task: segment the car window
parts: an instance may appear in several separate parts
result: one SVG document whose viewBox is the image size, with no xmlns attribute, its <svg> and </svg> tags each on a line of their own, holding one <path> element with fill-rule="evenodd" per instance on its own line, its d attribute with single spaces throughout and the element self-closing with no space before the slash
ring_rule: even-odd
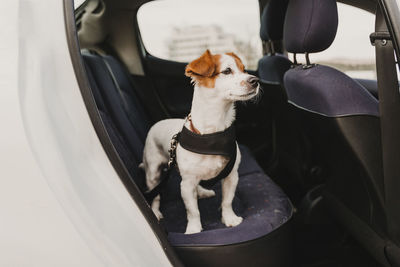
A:
<svg viewBox="0 0 400 267">
<path fill-rule="evenodd" d="M 311 62 L 331 66 L 345 73 L 353 78 L 372 79 L 376 79 L 375 56 L 375 48 L 370 44 L 369 35 L 374 32 L 375 18 L 374 14 L 368 12 L 355 7 L 339 3 L 338 4 L 338 10 L 339 20 L 338 29 L 335 40 L 331 46 L 326 50 L 320 53 L 310 54 Z M 302 56 L 298 54 L 298 58 L 302 60 Z"/>
<path fill-rule="evenodd" d="M 248 69 L 256 69 L 258 60 L 262 55 L 262 46 L 259 36 L 260 18 L 258 0 L 161 0 L 146 3 L 139 9 L 137 18 L 141 35 L 145 48 L 152 55 L 164 59 L 182 62 L 188 62 L 198 57 L 208 48 L 213 53 L 235 52 L 241 58 Z"/>
</svg>

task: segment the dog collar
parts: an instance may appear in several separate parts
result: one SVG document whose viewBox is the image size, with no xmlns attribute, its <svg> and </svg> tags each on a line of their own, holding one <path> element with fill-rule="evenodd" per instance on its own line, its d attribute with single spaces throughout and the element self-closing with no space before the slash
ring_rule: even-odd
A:
<svg viewBox="0 0 400 267">
<path fill-rule="evenodd" d="M 186 118 L 187 121 L 189 121 L 189 125 L 191 129 L 190 130 L 195 133 L 197 134 L 201 134 L 199 130 L 195 127 L 192 121 L 191 115 L 189 112 L 189 114 Z"/>
</svg>

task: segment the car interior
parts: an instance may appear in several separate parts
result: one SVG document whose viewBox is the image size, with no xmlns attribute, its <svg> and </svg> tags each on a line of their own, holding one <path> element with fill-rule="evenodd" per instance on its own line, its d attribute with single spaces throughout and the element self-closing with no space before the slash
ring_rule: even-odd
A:
<svg viewBox="0 0 400 267">
<path fill-rule="evenodd" d="M 384 183 L 380 117 L 377 79 L 353 78 L 342 71 L 327 65 L 313 62 L 313 53 L 324 53 L 338 37 L 338 3 L 334 0 L 259 0 L 260 35 L 263 56 L 258 59 L 257 69 L 247 71 L 259 77 L 263 93 L 256 103 L 237 104 L 236 133 L 242 157 L 239 169 L 239 182 L 233 203 L 234 211 L 244 219 L 237 227 L 227 228 L 220 222 L 221 184 L 215 184 L 216 197 L 198 200 L 203 229 L 201 233 L 185 235 L 186 213 L 179 189 L 180 175 L 175 169 L 161 193 L 161 208 L 164 218 L 158 223 L 142 193 L 147 190 L 143 171 L 139 167 L 148 130 L 157 121 L 168 118 L 184 118 L 190 111 L 193 86 L 183 72 L 188 63 L 164 59 L 151 54 L 144 45 L 137 19 L 138 11 L 149 0 L 88 0 L 75 9 L 75 37 L 79 41 L 80 55 L 87 87 L 96 107 L 96 114 L 101 120 L 100 126 L 106 130 L 106 148 L 116 155 L 123 181 L 175 265 L 198 266 L 400 266 L 400 227 L 385 200 L 386 188 Z M 372 14 L 379 14 L 378 2 L 374 0 L 342 0 L 341 3 Z"/>
</svg>

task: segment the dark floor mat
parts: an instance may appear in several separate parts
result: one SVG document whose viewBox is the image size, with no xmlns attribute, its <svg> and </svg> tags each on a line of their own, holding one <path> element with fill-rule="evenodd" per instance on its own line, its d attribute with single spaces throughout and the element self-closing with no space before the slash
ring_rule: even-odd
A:
<svg viewBox="0 0 400 267">
<path fill-rule="evenodd" d="M 381 265 L 377 262 L 351 237 L 338 226 L 334 224 L 318 225 L 302 225 L 301 223 L 297 223 L 295 233 L 296 233 L 295 244 L 295 257 L 298 264 L 295 266 L 308 267 L 380 267 Z"/>
</svg>

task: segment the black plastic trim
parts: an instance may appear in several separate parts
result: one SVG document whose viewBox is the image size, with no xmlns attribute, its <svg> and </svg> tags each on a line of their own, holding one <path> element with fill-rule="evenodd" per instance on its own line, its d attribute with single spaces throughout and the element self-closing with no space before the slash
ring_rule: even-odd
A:
<svg viewBox="0 0 400 267">
<path fill-rule="evenodd" d="M 294 237 L 293 220 L 291 216 L 286 222 L 273 231 L 262 237 L 252 240 L 235 244 L 211 246 L 179 246 L 175 247 L 178 254 L 186 266 L 195 267 L 201 267 L 205 266 L 210 267 L 228 266 L 232 267 L 253 266 L 270 266 L 289 267 L 294 266 L 294 247 L 292 241 Z"/>
<path fill-rule="evenodd" d="M 166 235 L 144 198 L 139 189 L 132 181 L 133 180 L 127 170 L 119 156 L 105 128 L 96 105 L 85 70 L 80 50 L 76 29 L 74 14 L 74 7 L 73 0 L 63 0 L 63 4 L 65 25 L 66 35 L 71 59 L 74 70 L 84 102 L 90 118 L 101 143 L 110 161 L 120 178 L 125 187 L 149 224 L 153 232 L 156 236 L 166 255 L 173 266 L 183 266 L 168 241 Z"/>
<path fill-rule="evenodd" d="M 388 243 L 393 244 L 387 241 L 387 237 L 381 236 L 377 233 L 367 224 L 356 216 L 338 199 L 333 195 L 326 191 L 322 194 L 326 200 L 327 205 L 329 210 L 333 213 L 335 219 L 344 227 L 351 233 L 353 233 L 356 240 L 380 263 L 384 266 L 391 266 L 388 260 L 387 256 L 385 252 L 385 248 Z"/>
<path fill-rule="evenodd" d="M 400 29 L 397 22 L 399 22 L 400 20 L 400 13 L 396 3 L 396 1 L 390 0 L 378 0 L 378 2 L 385 18 L 386 24 L 390 33 L 395 51 L 396 57 L 398 60 L 400 57 L 400 48 L 399 44 L 400 40 L 399 41 L 400 35 Z"/>
</svg>

